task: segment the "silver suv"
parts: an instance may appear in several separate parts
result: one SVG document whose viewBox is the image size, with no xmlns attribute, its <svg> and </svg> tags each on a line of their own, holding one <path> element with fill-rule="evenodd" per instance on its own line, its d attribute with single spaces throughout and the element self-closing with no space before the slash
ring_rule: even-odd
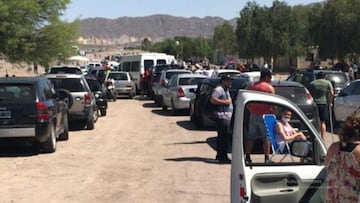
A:
<svg viewBox="0 0 360 203">
<path fill-rule="evenodd" d="M 86 126 L 88 130 L 92 130 L 95 126 L 95 122 L 97 121 L 98 117 L 98 110 L 94 94 L 92 93 L 84 76 L 77 74 L 49 74 L 45 76 L 50 80 L 51 80 L 54 85 L 56 89 L 64 89 L 70 92 L 72 98 L 68 100 L 73 103 L 68 105 L 71 106 L 69 110 L 69 121 L 78 121 L 82 122 Z"/>
</svg>

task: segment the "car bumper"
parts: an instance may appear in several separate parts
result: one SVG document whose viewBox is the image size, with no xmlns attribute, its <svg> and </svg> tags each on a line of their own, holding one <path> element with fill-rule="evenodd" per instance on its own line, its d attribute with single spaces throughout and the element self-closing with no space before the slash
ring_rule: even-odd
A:
<svg viewBox="0 0 360 203">
<path fill-rule="evenodd" d="M 173 100 L 174 104 L 174 107 L 177 109 L 190 109 L 190 98 L 184 97 L 179 97 L 181 98 L 177 98 Z"/>
<path fill-rule="evenodd" d="M 5 126 L 7 127 L 1 126 L 0 129 L 0 138 L 31 138 L 36 140 L 40 142 L 42 142 L 46 141 L 49 137 L 51 132 L 49 131 L 51 130 L 50 125 L 52 125 L 50 121 L 46 121 L 44 122 L 40 122 L 35 125 L 13 126 L 15 127 L 9 126 Z"/>
<path fill-rule="evenodd" d="M 119 88 L 115 89 L 116 94 L 119 95 L 127 95 L 131 93 L 132 89 L 133 88 Z"/>
<path fill-rule="evenodd" d="M 88 120 L 92 115 L 92 110 L 91 108 L 93 107 L 86 107 L 84 111 L 80 112 L 70 112 L 69 115 L 69 119 L 70 121 L 75 120 Z"/>
</svg>

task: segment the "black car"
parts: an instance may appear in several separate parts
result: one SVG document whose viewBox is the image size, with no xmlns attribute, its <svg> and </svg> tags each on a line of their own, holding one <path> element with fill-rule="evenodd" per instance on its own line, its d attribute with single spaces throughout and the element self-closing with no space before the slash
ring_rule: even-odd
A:
<svg viewBox="0 0 360 203">
<path fill-rule="evenodd" d="M 100 112 L 101 117 L 102 116 L 106 116 L 107 112 L 107 107 L 108 107 L 106 91 L 101 85 L 97 79 L 96 81 L 96 78 L 89 76 L 87 76 L 86 79 L 87 82 L 91 91 L 92 91 L 95 97 L 97 106 Z"/>
<path fill-rule="evenodd" d="M 275 93 L 288 99 L 297 104 L 313 124 L 319 131 L 320 128 L 320 122 L 317 107 L 313 100 L 313 99 L 306 87 L 299 83 L 290 81 L 272 81 L 271 83 L 275 90 Z M 220 78 L 215 79 L 206 79 L 199 83 L 198 87 L 196 91 L 195 96 L 190 103 L 190 118 L 197 126 L 202 127 L 212 127 L 215 125 L 211 119 L 212 114 L 209 102 L 213 89 L 220 83 Z M 230 92 L 234 106 L 236 103 L 237 94 L 239 89 L 246 89 L 250 83 L 248 79 L 244 77 L 234 77 L 232 85 Z M 294 118 L 291 122 L 294 127 L 301 129 L 298 119 Z"/>
<path fill-rule="evenodd" d="M 190 117 L 191 121 L 195 123 L 199 127 L 211 127 L 215 125 L 212 119 L 211 120 L 212 114 L 212 106 L 209 101 L 212 93 L 214 89 L 220 82 L 220 76 L 215 78 L 207 78 L 198 83 L 198 87 L 195 92 L 195 96 L 191 99 L 190 104 Z M 241 77 L 233 77 L 232 85 L 229 91 L 234 105 L 235 104 L 237 95 L 239 89 L 246 89 L 250 82 L 247 78 Z"/>
<path fill-rule="evenodd" d="M 331 81 L 334 87 L 334 90 L 335 96 L 345 87 L 350 83 L 350 79 L 345 73 L 340 71 L 326 70 L 313 70 L 310 69 L 306 70 L 300 70 L 296 71 L 290 75 L 287 79 L 289 81 L 293 81 L 298 82 L 302 84 L 307 88 L 309 89 L 310 87 L 310 83 L 318 78 L 318 73 L 322 71 L 325 75 L 325 79 Z"/>
<path fill-rule="evenodd" d="M 51 81 L 41 76 L 35 77 L 4 77 L 0 78 L 0 138 L 9 139 L 30 139 L 39 142 L 44 152 L 50 153 L 56 151 L 56 139 L 67 140 L 69 136 L 68 129 L 68 103 L 61 99 L 59 94 L 53 87 Z"/>
</svg>

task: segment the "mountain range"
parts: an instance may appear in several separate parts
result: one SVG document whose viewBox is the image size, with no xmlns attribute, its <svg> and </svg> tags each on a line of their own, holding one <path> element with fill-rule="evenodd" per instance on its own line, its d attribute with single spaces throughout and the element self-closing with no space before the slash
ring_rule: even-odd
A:
<svg viewBox="0 0 360 203">
<path fill-rule="evenodd" d="M 87 18 L 80 21 L 80 43 L 84 45 L 116 46 L 139 45 L 146 37 L 152 42 L 158 42 L 168 38 L 172 39 L 177 36 L 183 36 L 192 38 L 199 37 L 209 38 L 213 36 L 215 27 L 223 24 L 226 20 L 219 17 L 207 17 L 201 18 L 195 17 L 189 18 L 179 17 L 168 15 L 151 15 L 153 16 L 139 17 L 121 17 L 116 19 L 98 18 Z M 228 22 L 235 28 L 236 24 L 236 17 Z"/>
</svg>

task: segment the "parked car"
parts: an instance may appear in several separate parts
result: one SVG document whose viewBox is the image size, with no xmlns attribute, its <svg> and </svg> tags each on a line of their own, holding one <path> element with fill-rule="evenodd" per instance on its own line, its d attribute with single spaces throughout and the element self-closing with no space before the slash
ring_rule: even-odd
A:
<svg viewBox="0 0 360 203">
<path fill-rule="evenodd" d="M 354 80 L 346 87 L 342 90 L 340 92 L 337 97 L 334 98 L 333 113 L 334 111 L 334 120 L 337 122 L 344 122 L 348 116 L 350 116 L 354 111 L 360 107 L 360 80 Z"/>
<path fill-rule="evenodd" d="M 314 102 L 312 97 L 308 90 L 302 85 L 296 82 L 288 81 L 272 81 L 271 83 L 275 90 L 276 94 L 284 97 L 290 100 L 300 107 L 305 114 L 314 126 L 319 130 L 320 128 L 320 122 L 318 114 L 317 106 Z M 214 88 L 220 83 L 220 78 L 215 78 L 211 79 L 207 79 L 200 82 L 195 94 L 190 103 L 190 120 L 200 127 L 213 127 L 214 123 L 211 118 L 212 114 L 209 107 L 208 103 Z M 245 77 L 234 77 L 230 93 L 235 106 L 236 101 L 237 93 L 239 89 L 246 89 L 251 82 Z M 291 121 L 292 125 L 298 128 L 301 128 L 299 121 L 295 116 Z"/>
<path fill-rule="evenodd" d="M 69 121 L 77 121 L 82 123 L 86 126 L 89 131 L 95 128 L 95 123 L 98 118 L 98 108 L 96 104 L 96 100 L 94 95 L 90 89 L 88 84 L 85 78 L 85 76 L 76 74 L 49 74 L 45 76 L 54 84 L 55 89 L 64 89 L 70 92 L 73 102 L 72 106 L 69 109 Z"/>
<path fill-rule="evenodd" d="M 232 69 L 215 69 L 212 73 L 211 77 L 222 77 L 220 76 L 224 75 L 238 76 L 242 73 L 238 70 Z"/>
<path fill-rule="evenodd" d="M 289 100 L 281 96 L 260 92 L 244 90 L 240 90 L 236 101 L 234 129 L 232 136 L 231 184 L 230 197 L 232 203 L 245 202 L 272 202 L 276 201 L 287 202 L 323 202 L 325 193 L 326 166 L 325 168 L 324 158 L 327 152 L 327 148 L 318 131 L 310 122 L 307 117 L 299 107 Z M 277 109 L 287 109 L 291 111 L 293 116 L 299 119 L 302 127 L 298 130 L 303 132 L 307 139 L 306 141 L 298 140 L 290 143 L 290 153 L 280 154 L 272 153 L 271 161 L 264 162 L 264 153 L 262 150 L 262 138 L 259 139 L 260 143 L 254 146 L 251 156 L 251 162 L 245 161 L 245 155 L 246 137 L 248 130 L 248 123 L 249 117 L 247 110 L 249 104 L 256 102 L 274 106 Z M 256 146 L 260 146 L 261 151 L 255 152 Z"/>
<path fill-rule="evenodd" d="M 56 151 L 56 139 L 66 140 L 69 138 L 68 125 L 68 105 L 60 97 L 57 91 L 52 86 L 51 81 L 41 76 L 35 77 L 4 77 L 0 78 L 0 138 L 32 139 L 40 143 L 44 152 L 50 153 Z"/>
<path fill-rule="evenodd" d="M 240 77 L 244 77 L 246 78 L 251 82 L 255 82 L 259 81 L 261 73 L 260 71 L 254 71 L 252 72 L 246 72 L 240 73 L 242 74 L 238 76 Z"/>
<path fill-rule="evenodd" d="M 156 104 L 161 105 L 162 95 L 166 89 L 166 85 L 167 85 L 171 77 L 175 75 L 182 74 L 191 74 L 192 72 L 188 70 L 180 69 L 167 69 L 169 70 L 165 70 L 161 71 L 160 75 L 159 82 L 154 85 L 153 87 L 154 99 Z"/>
<path fill-rule="evenodd" d="M 55 66 L 50 68 L 48 74 L 83 74 L 83 73 L 80 67 L 76 66 L 67 65 L 63 65 L 61 66 Z"/>
<path fill-rule="evenodd" d="M 214 127 L 214 122 L 212 119 L 212 110 L 210 102 L 211 95 L 214 89 L 220 82 L 220 76 L 215 78 L 207 78 L 199 82 L 197 88 L 194 92 L 194 96 L 191 99 L 190 104 L 190 119 L 196 126 L 201 127 Z M 240 77 L 234 77 L 232 81 L 231 87 L 229 91 L 234 105 L 236 100 L 238 90 L 247 88 L 250 82 L 248 78 Z"/>
<path fill-rule="evenodd" d="M 129 98 L 133 98 L 136 94 L 136 87 L 135 82 L 130 73 L 129 72 L 115 71 L 111 71 L 107 76 L 105 80 L 105 81 L 112 80 L 115 88 L 116 97 L 123 96 L 128 96 Z"/>
<path fill-rule="evenodd" d="M 168 107 L 171 107 L 172 113 L 177 114 L 178 109 L 189 109 L 190 105 L 190 100 L 194 93 L 193 92 L 197 87 L 198 83 L 207 77 L 203 75 L 197 74 L 176 74 L 171 77 L 169 82 L 166 86 L 165 90 L 161 96 L 161 102 L 163 110 L 167 110 Z"/>
<path fill-rule="evenodd" d="M 87 75 L 95 77 L 100 83 L 102 85 L 104 84 L 107 73 L 106 69 L 103 67 L 94 67 L 89 69 Z"/>
<path fill-rule="evenodd" d="M 350 80 L 348 76 L 343 72 L 339 71 L 325 70 L 299 70 L 297 71 L 296 71 L 287 78 L 287 80 L 292 81 L 298 82 L 302 84 L 307 88 L 310 89 L 310 83 L 318 78 L 318 73 L 322 71 L 325 75 L 325 79 L 331 81 L 334 87 L 334 92 L 336 97 L 340 90 L 347 86 L 350 82 Z"/>
<path fill-rule="evenodd" d="M 182 69 L 180 65 L 176 64 L 158 64 L 154 66 L 153 65 L 150 69 L 150 72 L 148 77 L 148 81 L 146 81 L 148 84 L 148 94 L 153 100 L 155 95 L 154 91 L 155 87 L 157 87 L 160 81 L 161 72 L 164 70 L 173 69 Z"/>
<path fill-rule="evenodd" d="M 85 77 L 91 91 L 92 91 L 94 95 L 96 100 L 96 104 L 101 116 L 106 116 L 107 112 L 108 105 L 107 101 L 107 97 L 105 88 L 93 77 L 89 76 Z"/>
</svg>

